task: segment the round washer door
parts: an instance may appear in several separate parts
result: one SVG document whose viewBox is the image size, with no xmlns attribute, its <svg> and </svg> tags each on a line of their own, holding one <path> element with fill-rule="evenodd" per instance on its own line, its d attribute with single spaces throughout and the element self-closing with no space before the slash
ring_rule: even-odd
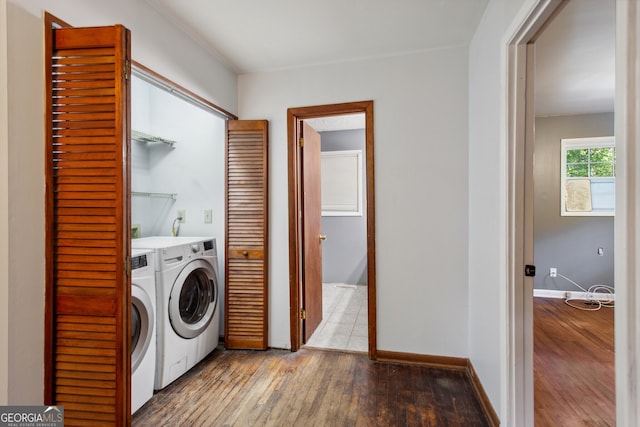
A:
<svg viewBox="0 0 640 427">
<path fill-rule="evenodd" d="M 153 337 L 154 317 L 152 302 L 148 294 L 141 288 L 133 284 L 132 289 L 131 340 L 131 350 L 132 372 L 138 367 L 147 351 Z"/>
<path fill-rule="evenodd" d="M 174 331 L 183 338 L 195 338 L 205 330 L 213 318 L 217 305 L 217 277 L 211 264 L 203 260 L 194 260 L 183 268 L 173 285 L 170 296 L 169 305 L 169 318 Z"/>
</svg>

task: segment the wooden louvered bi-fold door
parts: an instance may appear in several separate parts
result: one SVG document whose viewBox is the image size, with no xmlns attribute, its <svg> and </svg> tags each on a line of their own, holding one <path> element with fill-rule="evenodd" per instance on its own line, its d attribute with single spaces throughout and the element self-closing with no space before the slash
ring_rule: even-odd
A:
<svg viewBox="0 0 640 427">
<path fill-rule="evenodd" d="M 231 349 L 267 349 L 268 343 L 267 313 L 268 299 L 267 273 L 268 197 L 267 148 L 268 122 L 263 120 L 252 121 L 240 120 L 227 121 L 226 162 L 226 185 L 225 306 L 225 347 Z"/>
<path fill-rule="evenodd" d="M 45 403 L 64 406 L 65 426 L 130 425 L 130 325 L 131 293 L 128 261 L 130 257 L 130 213 L 129 158 L 130 33 L 124 26 L 56 29 L 47 35 L 46 77 L 47 105 L 46 152 L 47 214 L 45 361 Z"/>
</svg>

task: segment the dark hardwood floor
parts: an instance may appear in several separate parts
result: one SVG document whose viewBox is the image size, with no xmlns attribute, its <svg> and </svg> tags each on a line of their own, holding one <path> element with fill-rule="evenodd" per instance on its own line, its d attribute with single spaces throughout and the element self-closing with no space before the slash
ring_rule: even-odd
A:
<svg viewBox="0 0 640 427">
<path fill-rule="evenodd" d="M 133 426 L 465 426 L 489 426 L 465 372 L 419 366 L 375 363 L 362 354 L 304 349 L 294 353 L 284 350 L 253 351 L 216 349 L 210 356 L 174 383 L 159 392 L 133 416 Z"/>
<path fill-rule="evenodd" d="M 598 311 L 582 311 L 566 305 L 562 299 L 534 298 L 534 367 L 535 421 L 536 427 L 554 426 L 615 426 L 615 379 L 614 356 L 614 308 L 603 308 Z"/>
</svg>

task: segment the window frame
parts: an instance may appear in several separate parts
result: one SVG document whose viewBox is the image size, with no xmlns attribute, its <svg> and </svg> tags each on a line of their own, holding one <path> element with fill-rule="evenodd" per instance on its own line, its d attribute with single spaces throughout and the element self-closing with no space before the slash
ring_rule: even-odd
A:
<svg viewBox="0 0 640 427">
<path fill-rule="evenodd" d="M 363 154 L 362 150 L 341 150 L 337 151 L 322 151 L 321 154 L 322 209 L 321 215 L 324 217 L 337 216 L 363 216 L 364 212 L 363 207 Z M 349 184 L 355 188 L 355 193 L 350 194 L 351 198 L 356 199 L 347 204 L 336 204 L 334 194 L 339 194 L 344 190 L 344 186 L 327 188 L 327 183 L 325 169 L 334 166 L 328 164 L 340 159 L 351 159 L 355 160 L 355 168 L 352 168 L 353 163 L 348 165 L 348 170 L 342 169 L 342 172 L 348 172 L 348 176 L 344 176 L 352 181 Z"/>
<path fill-rule="evenodd" d="M 615 205 L 611 210 L 589 211 L 568 211 L 566 208 L 566 199 L 567 193 L 566 188 L 567 180 L 567 151 L 571 150 L 582 149 L 607 148 L 615 148 L 615 136 L 605 136 L 603 137 L 575 138 L 569 138 L 561 139 L 561 146 L 560 155 L 561 159 L 560 176 L 560 210 L 561 216 L 615 216 Z M 616 158 L 613 163 L 614 171 L 613 177 L 606 177 L 606 179 L 613 179 L 615 189 L 616 175 Z M 595 178 L 597 181 L 599 177 L 592 177 L 589 176 L 581 178 L 591 181 Z"/>
</svg>

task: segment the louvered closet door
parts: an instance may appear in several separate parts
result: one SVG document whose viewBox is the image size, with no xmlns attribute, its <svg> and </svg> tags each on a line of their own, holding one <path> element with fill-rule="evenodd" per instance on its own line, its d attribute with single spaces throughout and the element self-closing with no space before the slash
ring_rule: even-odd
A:
<svg viewBox="0 0 640 427">
<path fill-rule="evenodd" d="M 126 162 L 129 154 L 129 31 L 121 26 L 93 28 L 54 29 L 48 48 L 47 101 L 47 246 L 45 402 L 65 406 L 65 426 L 130 425 L 130 330 L 131 288 L 126 260 L 130 251 L 129 167 Z"/>
<path fill-rule="evenodd" d="M 225 346 L 230 349 L 267 349 L 267 229 L 268 198 L 267 185 L 267 143 L 268 125 L 267 121 L 250 121 L 236 120 L 227 122 L 226 163 L 226 228 Z"/>
</svg>

